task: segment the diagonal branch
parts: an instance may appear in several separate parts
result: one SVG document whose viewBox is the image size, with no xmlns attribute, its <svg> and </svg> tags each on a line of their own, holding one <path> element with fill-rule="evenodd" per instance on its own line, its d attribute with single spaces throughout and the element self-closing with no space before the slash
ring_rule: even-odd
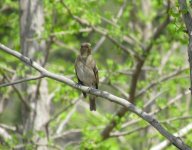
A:
<svg viewBox="0 0 192 150">
<path fill-rule="evenodd" d="M 125 9 L 127 5 L 126 2 L 127 4 L 127 0 L 124 0 L 123 3 L 118 12 L 117 15 L 113 21 L 109 21 L 109 23 L 112 23 L 113 25 L 117 25 L 116 24 L 119 19 L 123 14 L 123 12 Z M 98 50 L 99 48 L 104 42 L 106 38 L 107 37 L 103 35 L 97 43 L 96 45 L 93 49 L 94 52 Z M 103 19 L 107 21 L 109 20 Z"/>
<path fill-rule="evenodd" d="M 163 107 L 156 109 L 152 112 L 148 113 L 151 115 L 153 115 L 153 116 L 162 111 L 169 108 L 169 107 L 177 101 L 179 100 L 184 96 L 188 95 L 190 92 L 189 90 L 185 91 L 184 93 L 180 94 L 173 98 L 169 100 L 168 101 L 167 105 Z M 123 124 L 122 127 L 123 128 L 127 127 L 128 126 L 133 125 L 139 122 L 140 121 L 142 120 L 140 119 L 136 119 L 138 120 L 133 120 Z M 146 105 L 145 105 L 144 109 L 148 106 Z"/>
<path fill-rule="evenodd" d="M 156 85 L 172 78 L 178 75 L 184 71 L 188 69 L 188 67 L 184 67 L 184 68 L 179 69 L 168 75 L 162 77 L 157 80 L 151 82 L 148 86 L 144 88 L 140 91 L 138 93 L 136 96 L 137 97 L 139 97 L 143 94 L 148 90 L 155 86 Z"/>
<path fill-rule="evenodd" d="M 149 125 L 144 125 L 146 126 L 138 127 L 137 127 L 129 131 L 119 132 L 115 132 L 110 134 L 110 137 L 114 137 L 125 136 L 129 135 L 135 132 L 137 132 L 141 130 L 145 129 L 149 127 Z M 178 116 L 180 117 L 176 117 L 164 120 L 162 121 L 158 121 L 163 124 L 168 124 L 173 121 L 177 120 L 181 120 L 190 119 L 192 118 L 192 116 L 180 116 L 182 117 Z M 166 142 L 170 144 L 169 141 L 166 140 Z"/>
<path fill-rule="evenodd" d="M 66 84 L 74 88 L 93 95 L 107 99 L 110 101 L 120 105 L 124 107 L 128 110 L 134 113 L 146 121 L 150 124 L 161 134 L 165 137 L 174 145 L 178 148 L 181 149 L 190 150 L 189 146 L 186 145 L 181 139 L 176 137 L 167 131 L 154 117 L 138 108 L 134 105 L 129 102 L 125 99 L 118 97 L 108 92 L 99 90 L 84 86 L 78 85 L 73 81 L 69 79 L 64 76 L 55 74 L 45 69 L 35 62 L 33 61 L 29 58 L 16 51 L 13 50 L 7 47 L 2 44 L 0 44 L 0 49 L 5 52 L 17 58 L 21 61 L 29 65 L 33 68 L 35 69 L 46 77 Z"/>
<path fill-rule="evenodd" d="M 0 84 L 0 87 L 4 87 L 17 84 L 29 81 L 34 80 L 40 79 L 46 76 L 42 75 L 39 75 L 41 76 L 32 77 L 28 78 L 15 81 L 8 83 L 6 83 Z"/>
<path fill-rule="evenodd" d="M 184 136 L 192 130 L 192 123 L 188 124 L 188 125 L 184 127 L 176 133 L 173 134 L 176 136 L 183 137 Z M 150 149 L 151 150 L 162 150 L 166 148 L 166 147 L 170 145 L 170 142 L 167 140 L 164 141 L 155 146 Z"/>
<path fill-rule="evenodd" d="M 32 108 L 28 102 L 29 101 L 26 101 L 21 93 L 15 85 L 12 85 L 13 88 L 17 94 L 22 103 L 25 105 L 28 110 L 32 109 Z M 10 77 L 7 77 L 7 76 L 3 74 L 7 81 L 11 82 L 12 81 L 8 78 Z"/>
</svg>

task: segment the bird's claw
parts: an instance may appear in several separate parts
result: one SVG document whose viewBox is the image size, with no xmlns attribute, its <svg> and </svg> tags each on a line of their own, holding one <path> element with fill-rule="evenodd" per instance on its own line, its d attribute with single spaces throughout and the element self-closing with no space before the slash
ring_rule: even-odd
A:
<svg viewBox="0 0 192 150">
<path fill-rule="evenodd" d="M 78 88 L 82 85 L 80 83 L 76 83 L 75 86 L 76 87 Z"/>
<path fill-rule="evenodd" d="M 88 89 L 89 93 L 92 91 L 94 91 L 94 88 L 93 87 L 89 87 Z"/>
</svg>

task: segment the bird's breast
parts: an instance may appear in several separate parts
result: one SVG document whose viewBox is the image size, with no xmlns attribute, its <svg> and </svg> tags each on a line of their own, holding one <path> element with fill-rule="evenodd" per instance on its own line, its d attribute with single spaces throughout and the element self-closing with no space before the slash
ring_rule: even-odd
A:
<svg viewBox="0 0 192 150">
<path fill-rule="evenodd" d="M 78 77 L 84 84 L 84 85 L 88 86 L 92 86 L 93 84 L 94 82 L 95 84 L 95 76 L 92 68 L 88 67 L 87 65 L 82 63 L 78 63 L 76 70 L 77 72 Z"/>
</svg>

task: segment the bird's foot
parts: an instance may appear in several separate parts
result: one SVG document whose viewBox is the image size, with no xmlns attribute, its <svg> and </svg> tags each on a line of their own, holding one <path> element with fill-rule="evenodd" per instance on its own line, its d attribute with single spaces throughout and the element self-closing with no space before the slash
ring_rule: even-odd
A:
<svg viewBox="0 0 192 150">
<path fill-rule="evenodd" d="M 88 88 L 89 93 L 92 92 L 96 91 L 95 90 L 95 88 L 91 87 Z"/>
<path fill-rule="evenodd" d="M 77 84 L 76 82 L 75 87 L 80 88 L 81 85 L 82 87 L 82 84 L 78 83 Z"/>
</svg>

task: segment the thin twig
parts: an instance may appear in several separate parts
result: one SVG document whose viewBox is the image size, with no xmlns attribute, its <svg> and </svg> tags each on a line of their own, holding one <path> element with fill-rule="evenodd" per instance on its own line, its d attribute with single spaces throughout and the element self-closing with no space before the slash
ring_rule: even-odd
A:
<svg viewBox="0 0 192 150">
<path fill-rule="evenodd" d="M 122 132 L 118 132 L 112 133 L 111 132 L 110 137 L 113 137 L 126 136 L 139 131 L 142 130 L 146 129 L 147 128 L 151 126 L 149 125 L 145 125 L 147 126 L 139 127 L 135 128 L 129 131 Z M 183 120 L 190 119 L 192 118 L 192 116 L 178 116 L 180 117 L 176 117 L 170 118 L 162 121 L 158 121 L 163 124 L 165 123 L 169 123 L 173 121 L 179 120 Z"/>
<path fill-rule="evenodd" d="M 127 5 L 126 4 L 127 0 L 124 0 L 122 5 L 119 10 L 116 17 L 113 21 L 111 21 L 103 17 L 101 17 L 103 20 L 117 27 L 117 24 L 116 24 L 119 19 L 122 15 L 124 10 Z M 97 43 L 93 49 L 94 52 L 98 50 L 99 48 L 104 42 L 106 38 L 107 37 L 103 35 Z"/>
<path fill-rule="evenodd" d="M 0 127 L 10 131 L 16 131 L 16 127 L 14 126 L 8 126 L 10 125 L 0 123 Z"/>
<path fill-rule="evenodd" d="M 25 105 L 28 110 L 32 109 L 32 108 L 28 102 L 28 101 L 25 100 L 25 99 L 19 90 L 15 85 L 12 85 L 13 88 L 17 94 L 22 103 Z M 11 82 L 11 80 L 9 78 L 9 76 L 8 78 L 5 74 L 4 77 L 5 77 L 7 81 Z"/>
<path fill-rule="evenodd" d="M 179 94 L 175 97 L 169 100 L 168 99 L 168 104 L 165 106 L 161 108 L 159 108 L 155 110 L 152 112 L 149 113 L 154 116 L 155 115 L 160 112 L 168 108 L 170 107 L 168 106 L 170 106 L 179 100 L 184 96 L 188 95 L 190 92 L 188 89 L 187 91 L 183 92 L 185 93 Z M 140 119 L 136 119 L 138 120 L 132 120 L 123 124 L 122 127 L 122 128 L 126 128 L 125 127 L 133 125 L 139 122 L 140 121 L 142 120 Z"/>
<path fill-rule="evenodd" d="M 0 87 L 4 87 L 13 85 L 25 82 L 33 80 L 37 80 L 42 78 L 46 76 L 43 75 L 39 75 L 41 76 L 32 77 L 19 80 L 11 82 L 12 83 L 6 83 L 0 84 Z"/>
<path fill-rule="evenodd" d="M 175 136 L 179 138 L 182 137 L 188 133 L 190 133 L 188 132 L 192 130 L 192 123 L 189 124 L 178 131 L 179 132 L 174 133 Z M 150 149 L 151 150 L 162 150 L 166 148 L 170 143 L 168 140 L 164 140 L 166 141 L 163 141 Z M 184 148 L 181 150 L 186 150 Z"/>
<path fill-rule="evenodd" d="M 182 73 L 182 72 L 187 70 L 188 68 L 189 67 L 185 67 L 180 69 L 179 69 L 170 74 L 160 78 L 161 79 L 155 80 L 157 81 L 152 81 L 149 85 L 137 93 L 139 94 L 136 95 L 136 99 L 137 98 L 144 94 L 145 93 L 147 93 L 145 92 L 158 84 L 159 84 L 163 82 L 173 78 L 174 77 Z"/>
</svg>

